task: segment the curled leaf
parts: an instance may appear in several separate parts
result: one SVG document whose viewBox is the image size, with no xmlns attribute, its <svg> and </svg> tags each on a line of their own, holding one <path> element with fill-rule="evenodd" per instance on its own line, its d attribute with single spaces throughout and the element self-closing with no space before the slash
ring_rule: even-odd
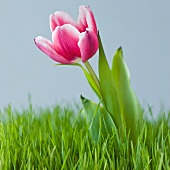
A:
<svg viewBox="0 0 170 170">
<path fill-rule="evenodd" d="M 113 59 L 112 72 L 113 77 L 116 88 L 117 93 L 119 102 L 120 110 L 123 120 L 126 125 L 127 131 L 128 133 L 130 130 L 130 138 L 133 140 L 134 144 L 137 140 L 138 135 L 137 132 L 137 127 L 139 123 L 142 124 L 143 120 L 142 113 L 142 109 L 136 96 L 130 84 L 130 75 L 129 71 L 125 62 L 124 63 L 123 55 L 121 47 L 120 47 L 115 54 Z"/>
<path fill-rule="evenodd" d="M 84 116 L 86 120 L 89 125 L 89 130 L 93 141 L 99 141 L 101 135 L 105 138 L 109 135 L 113 134 L 113 130 L 115 133 L 117 130 L 112 118 L 108 112 L 101 106 L 100 107 L 100 103 L 98 104 L 97 104 L 87 99 L 82 96 L 81 97 L 81 98 L 83 106 L 83 116 Z"/>
</svg>

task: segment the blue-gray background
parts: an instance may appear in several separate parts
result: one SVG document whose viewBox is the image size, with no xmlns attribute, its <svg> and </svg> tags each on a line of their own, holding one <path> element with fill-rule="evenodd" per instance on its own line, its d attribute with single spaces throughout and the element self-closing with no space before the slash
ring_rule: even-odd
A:
<svg viewBox="0 0 170 170">
<path fill-rule="evenodd" d="M 51 34 L 49 26 L 49 15 L 58 10 L 66 11 L 75 19 L 77 19 L 79 5 L 84 4 L 90 6 L 95 16 L 109 62 L 111 63 L 112 57 L 114 53 L 119 46 L 123 47 L 125 60 L 130 70 L 131 76 L 131 83 L 143 107 L 147 108 L 147 104 L 152 105 L 157 112 L 163 103 L 165 109 L 170 109 L 170 11 L 170 0 L 165 0 L 157 1 L 153 0 L 131 1 L 118 1 L 114 0 L 98 1 L 92 1 L 86 0 L 82 1 L 58 0 L 53 1 L 31 0 L 27 1 L 21 0 L 14 1 L 8 0 L 1 0 L 0 3 L 0 107 L 1 109 L 11 103 L 13 108 L 28 107 L 28 94 L 31 93 L 31 100 L 34 106 L 50 106 L 59 103 L 70 103 L 79 102 L 79 98 L 80 94 L 97 101 L 86 80 L 82 72 L 79 68 L 69 67 L 54 67 L 53 65 L 55 62 L 51 60 L 36 47 L 33 40 L 37 36 L 41 35 L 47 38 L 51 39 Z M 97 72 L 97 63 L 98 55 L 89 61 L 91 62 Z"/>
</svg>

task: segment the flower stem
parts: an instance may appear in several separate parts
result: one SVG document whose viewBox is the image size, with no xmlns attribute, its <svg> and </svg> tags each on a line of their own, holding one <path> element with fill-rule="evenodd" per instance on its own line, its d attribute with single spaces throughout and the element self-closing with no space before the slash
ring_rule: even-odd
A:
<svg viewBox="0 0 170 170">
<path fill-rule="evenodd" d="M 99 90 L 100 92 L 101 90 L 100 89 L 100 85 L 99 80 L 96 74 L 88 61 L 87 61 L 84 63 L 87 69 L 93 78 Z"/>
</svg>

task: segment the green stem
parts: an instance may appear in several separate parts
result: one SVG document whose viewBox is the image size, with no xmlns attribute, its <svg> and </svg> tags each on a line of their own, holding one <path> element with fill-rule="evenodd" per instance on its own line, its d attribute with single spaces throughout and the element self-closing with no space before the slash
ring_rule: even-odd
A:
<svg viewBox="0 0 170 170">
<path fill-rule="evenodd" d="M 100 92 L 101 92 L 100 87 L 100 85 L 99 80 L 93 69 L 88 61 L 87 61 L 84 63 L 87 69 L 93 78 Z"/>
</svg>

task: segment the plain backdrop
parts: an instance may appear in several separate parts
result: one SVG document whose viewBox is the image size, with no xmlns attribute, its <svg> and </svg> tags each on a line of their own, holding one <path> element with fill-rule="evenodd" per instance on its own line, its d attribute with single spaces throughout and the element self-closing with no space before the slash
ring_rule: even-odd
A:
<svg viewBox="0 0 170 170">
<path fill-rule="evenodd" d="M 66 66 L 60 67 L 54 67 L 55 62 L 50 59 L 37 48 L 34 43 L 34 38 L 41 35 L 51 40 L 51 34 L 49 26 L 49 15 L 59 10 L 67 11 L 76 21 L 78 14 L 78 7 L 83 4 L 90 6 L 95 16 L 98 28 L 100 32 L 104 47 L 109 63 L 111 63 L 113 55 L 118 47 L 122 46 L 125 60 L 131 73 L 131 84 L 143 107 L 147 110 L 147 105 L 152 106 L 156 113 L 163 107 L 165 110 L 170 108 L 170 11 L 170 0 L 164 0 L 158 1 L 152 0 L 134 1 L 136 0 L 124 1 L 109 0 L 103 1 L 93 1 L 86 0 L 82 1 L 74 0 L 57 0 L 53 1 L 31 0 L 28 1 L 22 0 L 13 1 L 9 0 L 0 0 L 0 108 L 2 109 L 11 103 L 12 108 L 28 107 L 28 96 L 30 93 L 33 106 L 45 107 L 54 105 L 58 103 L 61 104 L 69 103 L 74 105 L 74 102 L 80 103 L 79 96 L 82 94 L 88 98 L 98 101 L 88 84 L 82 72 L 79 68 Z M 98 52 L 90 61 L 96 71 L 97 71 Z"/>
</svg>

